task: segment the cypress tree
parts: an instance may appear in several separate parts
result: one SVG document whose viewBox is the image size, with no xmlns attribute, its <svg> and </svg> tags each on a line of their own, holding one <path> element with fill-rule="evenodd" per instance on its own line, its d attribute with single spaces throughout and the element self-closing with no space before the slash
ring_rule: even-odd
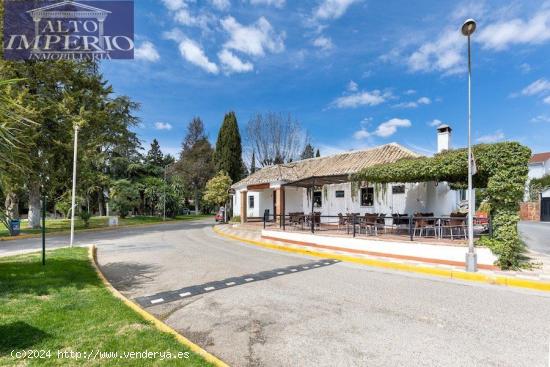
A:
<svg viewBox="0 0 550 367">
<path fill-rule="evenodd" d="M 316 156 L 317 157 L 321 157 L 319 149 L 317 149 Z"/>
<path fill-rule="evenodd" d="M 305 147 L 302 153 L 300 158 L 303 160 L 303 159 L 307 159 L 315 157 L 314 156 L 314 149 L 312 145 L 308 143 Z"/>
<path fill-rule="evenodd" d="M 243 168 L 241 138 L 236 117 L 234 112 L 230 112 L 225 115 L 223 123 L 219 131 L 214 156 L 216 171 L 226 171 L 231 178 L 233 182 L 237 182 L 243 177 L 244 167 Z"/>
<path fill-rule="evenodd" d="M 255 152 L 253 152 L 251 163 L 251 167 L 250 172 L 251 174 L 255 173 L 256 169 L 256 163 L 255 156 Z"/>
</svg>

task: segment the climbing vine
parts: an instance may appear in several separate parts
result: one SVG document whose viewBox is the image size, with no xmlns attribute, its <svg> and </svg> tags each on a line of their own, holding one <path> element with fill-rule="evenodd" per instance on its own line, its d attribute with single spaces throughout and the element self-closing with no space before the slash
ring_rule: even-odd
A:
<svg viewBox="0 0 550 367">
<path fill-rule="evenodd" d="M 518 143 L 512 142 L 476 145 L 473 149 L 478 173 L 474 177 L 474 188 L 486 188 L 487 194 L 487 201 L 491 209 L 490 213 L 493 227 L 493 236 L 481 238 L 478 244 L 489 247 L 498 257 L 498 264 L 502 269 L 517 268 L 522 265 L 524 245 L 520 239 L 517 230 L 519 203 L 523 197 L 528 171 L 528 162 L 531 155 L 530 149 Z M 382 183 L 403 182 L 448 182 L 453 189 L 465 188 L 467 184 L 468 161 L 466 148 L 442 152 L 432 157 L 424 157 L 408 159 L 403 159 L 391 164 L 383 164 L 367 168 L 352 177 L 353 181 L 364 181 Z"/>
</svg>

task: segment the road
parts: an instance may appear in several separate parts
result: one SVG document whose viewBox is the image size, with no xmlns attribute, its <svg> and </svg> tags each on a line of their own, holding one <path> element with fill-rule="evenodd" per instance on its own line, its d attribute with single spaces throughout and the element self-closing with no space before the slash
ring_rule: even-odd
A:
<svg viewBox="0 0 550 367">
<path fill-rule="evenodd" d="M 159 228 L 151 227 L 110 234 L 102 239 L 89 234 L 99 246 L 98 257 L 102 269 L 114 285 L 126 295 L 135 300 L 193 341 L 234 366 L 548 366 L 550 331 L 550 296 L 540 293 L 391 272 L 347 263 L 319 262 L 319 259 L 268 250 L 221 238 L 213 232 L 209 222 L 186 222 Z"/>
<path fill-rule="evenodd" d="M 550 255 L 550 222 L 543 222 L 523 221 L 519 223 L 518 228 L 520 232 L 522 238 L 525 242 L 528 248 L 533 251 L 541 254 Z"/>
</svg>

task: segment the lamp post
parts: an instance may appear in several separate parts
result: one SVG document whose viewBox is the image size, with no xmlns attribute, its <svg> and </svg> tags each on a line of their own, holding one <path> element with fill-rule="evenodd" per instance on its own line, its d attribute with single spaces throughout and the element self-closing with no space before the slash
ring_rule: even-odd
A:
<svg viewBox="0 0 550 367">
<path fill-rule="evenodd" d="M 73 164 L 73 177 L 72 188 L 71 211 L 71 220 L 70 243 L 70 247 L 73 248 L 74 234 L 74 218 L 75 210 L 76 202 L 75 204 L 76 188 L 77 153 L 78 139 L 78 132 L 79 128 L 78 124 L 74 124 L 74 141 Z"/>
<path fill-rule="evenodd" d="M 469 245 L 465 263 L 467 272 L 477 272 L 477 255 L 474 248 L 473 213 L 474 210 L 473 205 L 473 166 L 472 168 L 473 159 L 471 141 L 471 35 L 476 31 L 476 22 L 472 19 L 467 19 L 462 26 L 461 31 L 463 35 L 467 37 L 468 41 L 468 243 Z"/>
<path fill-rule="evenodd" d="M 164 167 L 164 175 L 163 194 L 163 221 L 166 221 L 166 171 L 167 167 L 165 165 Z"/>
</svg>

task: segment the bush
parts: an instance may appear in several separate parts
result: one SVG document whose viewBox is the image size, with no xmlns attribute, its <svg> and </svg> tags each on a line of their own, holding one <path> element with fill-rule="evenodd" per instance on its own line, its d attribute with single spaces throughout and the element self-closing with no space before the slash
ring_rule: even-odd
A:
<svg viewBox="0 0 550 367">
<path fill-rule="evenodd" d="M 91 213 L 85 210 L 82 210 L 79 215 L 80 217 L 83 221 L 86 228 L 90 227 L 89 226 L 90 219 L 92 215 Z"/>
<path fill-rule="evenodd" d="M 239 216 L 233 216 L 230 221 L 232 223 L 240 223 L 241 221 L 241 217 Z"/>
</svg>

